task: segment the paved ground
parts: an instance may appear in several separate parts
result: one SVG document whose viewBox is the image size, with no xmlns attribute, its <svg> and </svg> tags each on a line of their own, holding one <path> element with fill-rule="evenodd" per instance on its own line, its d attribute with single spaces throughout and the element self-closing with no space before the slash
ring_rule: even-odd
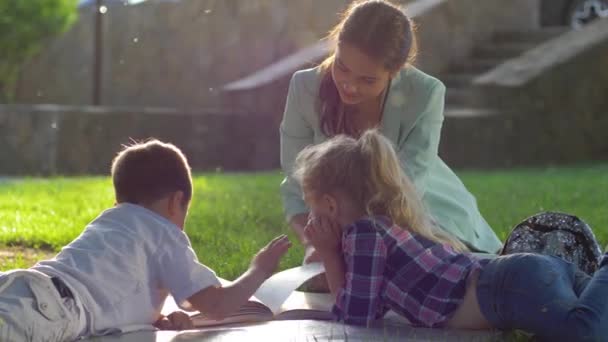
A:
<svg viewBox="0 0 608 342">
<path fill-rule="evenodd" d="M 387 319 L 380 325 L 368 328 L 349 326 L 334 322 L 301 320 L 287 321 L 276 321 L 254 324 L 178 332 L 170 331 L 148 332 L 140 332 L 116 336 L 110 336 L 86 340 L 90 342 L 188 342 L 211 341 L 215 342 L 252 341 L 292 341 L 296 342 L 305 341 L 317 342 L 332 341 L 461 341 L 505 341 L 505 336 L 497 331 L 467 331 L 432 329 L 415 328 Z"/>
</svg>

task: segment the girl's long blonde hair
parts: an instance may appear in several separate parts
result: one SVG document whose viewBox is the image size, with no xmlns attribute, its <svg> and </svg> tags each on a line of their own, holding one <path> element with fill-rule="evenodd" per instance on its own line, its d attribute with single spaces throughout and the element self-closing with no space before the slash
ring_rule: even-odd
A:
<svg viewBox="0 0 608 342">
<path fill-rule="evenodd" d="M 465 245 L 433 224 L 413 184 L 403 171 L 391 142 L 375 130 L 368 130 L 357 139 L 344 135 L 338 135 L 323 143 L 305 148 L 297 155 L 293 177 L 299 181 L 302 188 L 316 195 L 339 192 L 349 197 L 368 215 L 384 215 L 390 217 L 393 222 L 433 241 L 450 245 L 460 251 L 466 251 Z"/>
</svg>

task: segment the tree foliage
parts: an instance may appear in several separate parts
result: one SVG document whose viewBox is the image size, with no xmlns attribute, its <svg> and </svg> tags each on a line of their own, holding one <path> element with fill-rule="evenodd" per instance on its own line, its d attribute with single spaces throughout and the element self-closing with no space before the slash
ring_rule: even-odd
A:
<svg viewBox="0 0 608 342">
<path fill-rule="evenodd" d="M 8 101 L 14 96 L 15 84 L 19 75 L 20 68 L 47 43 L 49 39 L 66 31 L 77 17 L 77 0 L 0 0 L 0 102 Z"/>
</svg>

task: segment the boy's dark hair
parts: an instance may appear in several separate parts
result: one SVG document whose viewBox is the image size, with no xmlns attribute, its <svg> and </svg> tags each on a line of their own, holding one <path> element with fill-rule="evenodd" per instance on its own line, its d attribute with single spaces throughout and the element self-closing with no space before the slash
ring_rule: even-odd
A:
<svg viewBox="0 0 608 342">
<path fill-rule="evenodd" d="M 117 203 L 129 202 L 135 204 L 147 204 L 159 199 L 172 192 L 180 191 L 184 193 L 184 205 L 188 204 L 192 196 L 192 183 L 190 169 L 186 157 L 177 147 L 172 144 L 162 142 L 154 139 L 144 142 L 140 142 L 126 147 L 114 158 L 111 170 L 116 199 Z"/>
</svg>

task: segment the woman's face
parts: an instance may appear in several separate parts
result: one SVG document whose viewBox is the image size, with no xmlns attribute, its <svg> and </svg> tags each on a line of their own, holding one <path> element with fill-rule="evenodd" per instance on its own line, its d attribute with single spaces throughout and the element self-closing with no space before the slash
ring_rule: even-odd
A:
<svg viewBox="0 0 608 342">
<path fill-rule="evenodd" d="M 388 84 L 391 74 L 385 67 L 374 60 L 352 45 L 343 42 L 337 46 L 332 67 L 332 76 L 339 93 L 342 102 L 348 105 L 354 105 L 362 103 L 378 98 Z"/>
</svg>

